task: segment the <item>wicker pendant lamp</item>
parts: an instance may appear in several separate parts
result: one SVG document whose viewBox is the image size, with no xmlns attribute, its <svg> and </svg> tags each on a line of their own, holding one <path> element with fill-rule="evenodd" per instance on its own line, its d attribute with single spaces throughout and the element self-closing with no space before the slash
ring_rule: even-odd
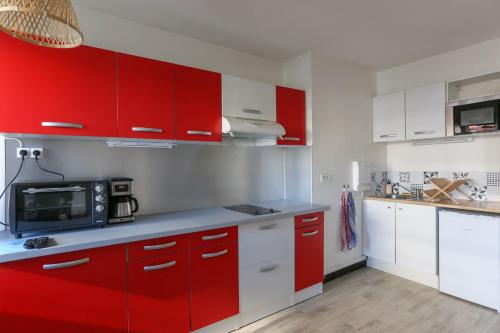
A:
<svg viewBox="0 0 500 333">
<path fill-rule="evenodd" d="M 81 45 L 83 41 L 83 36 L 80 30 L 79 23 L 70 0 L 0 0 L 0 30 L 12 35 L 15 37 L 34 44 L 54 48 L 72 48 Z"/>
</svg>

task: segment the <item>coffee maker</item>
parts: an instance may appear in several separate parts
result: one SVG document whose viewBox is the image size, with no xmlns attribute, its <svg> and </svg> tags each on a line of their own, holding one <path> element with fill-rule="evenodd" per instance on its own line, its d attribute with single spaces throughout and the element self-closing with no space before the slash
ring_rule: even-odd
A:
<svg viewBox="0 0 500 333">
<path fill-rule="evenodd" d="M 109 184 L 108 188 L 109 192 L 109 218 L 108 223 L 113 224 L 115 223 L 134 222 L 134 215 L 139 209 L 139 207 L 137 199 L 133 197 L 133 179 L 127 178 L 114 178 L 109 180 Z"/>
</svg>

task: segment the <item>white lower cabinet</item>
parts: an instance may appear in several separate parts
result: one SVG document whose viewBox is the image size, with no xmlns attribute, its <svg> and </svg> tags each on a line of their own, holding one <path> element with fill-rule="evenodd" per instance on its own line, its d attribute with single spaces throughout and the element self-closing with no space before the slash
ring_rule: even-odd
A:
<svg viewBox="0 0 500 333">
<path fill-rule="evenodd" d="M 439 274 L 439 288 L 442 292 L 491 308 L 500 310 L 500 217 L 496 216 L 460 213 L 449 211 L 442 211 L 439 215 Z"/>
<path fill-rule="evenodd" d="M 409 204 L 372 200 L 363 200 L 363 252 L 368 258 L 368 266 L 436 288 L 438 287 L 437 266 L 437 216 L 435 207 L 408 203 Z"/>
<path fill-rule="evenodd" d="M 437 221 L 436 208 L 431 206 L 422 206 L 411 204 L 400 204 L 399 202 L 396 206 L 396 264 L 405 267 L 431 274 L 437 274 Z"/>
<path fill-rule="evenodd" d="M 363 254 L 368 257 L 383 261 L 389 263 L 395 263 L 395 203 L 382 201 L 370 200 L 363 200 Z"/>
<path fill-rule="evenodd" d="M 240 326 L 246 325 L 289 307 L 292 306 L 294 291 L 294 218 L 288 218 L 245 225 L 239 227 L 239 285 L 240 307 Z"/>
</svg>

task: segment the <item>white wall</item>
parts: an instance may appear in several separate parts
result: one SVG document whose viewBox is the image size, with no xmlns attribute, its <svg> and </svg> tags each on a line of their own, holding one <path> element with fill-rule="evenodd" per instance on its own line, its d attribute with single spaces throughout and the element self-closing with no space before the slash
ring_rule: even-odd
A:
<svg viewBox="0 0 500 333">
<path fill-rule="evenodd" d="M 341 252 L 339 231 L 340 223 L 340 200 L 343 184 L 350 184 L 352 177 L 351 163 L 355 160 L 373 161 L 374 168 L 385 168 L 386 152 L 385 146 L 372 145 L 372 108 L 371 98 L 375 93 L 375 73 L 363 67 L 309 53 L 291 61 L 285 65 L 285 82 L 299 82 L 298 77 L 303 77 L 302 88 L 307 90 L 311 98 L 308 111 L 314 131 L 311 161 L 312 169 L 312 202 L 329 205 L 332 209 L 325 214 L 325 272 L 329 273 L 357 262 L 362 256 L 362 245 L 348 253 Z M 361 238 L 361 206 L 360 195 L 356 193 L 358 232 Z M 333 175 L 333 182 L 319 183 L 320 174 Z"/>
<path fill-rule="evenodd" d="M 85 39 L 85 44 L 98 47 L 185 65 L 201 68 L 272 83 L 277 83 L 281 81 L 281 67 L 280 63 L 191 38 L 175 34 L 162 30 L 150 27 L 127 20 L 104 14 L 79 6 L 75 6 Z"/>
<path fill-rule="evenodd" d="M 500 38 L 489 41 L 394 68 L 377 73 L 377 93 L 381 94 L 440 81 L 449 81 L 461 78 L 473 76 L 491 72 L 500 71 Z M 465 143 L 414 147 L 407 143 L 392 143 L 387 145 L 387 166 L 391 170 L 474 171 L 500 171 L 500 136 L 476 138 L 473 143 Z"/>
</svg>

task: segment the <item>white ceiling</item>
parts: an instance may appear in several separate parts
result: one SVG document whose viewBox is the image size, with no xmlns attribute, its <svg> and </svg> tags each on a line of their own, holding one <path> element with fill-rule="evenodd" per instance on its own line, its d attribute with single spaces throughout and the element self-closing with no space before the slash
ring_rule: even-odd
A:
<svg viewBox="0 0 500 333">
<path fill-rule="evenodd" d="M 491 39 L 500 37 L 500 0 L 494 0 L 140 0 L 73 0 L 76 4 L 173 32 L 278 61 L 285 61 L 310 50 L 356 63 L 378 70 L 403 64 Z"/>
</svg>

